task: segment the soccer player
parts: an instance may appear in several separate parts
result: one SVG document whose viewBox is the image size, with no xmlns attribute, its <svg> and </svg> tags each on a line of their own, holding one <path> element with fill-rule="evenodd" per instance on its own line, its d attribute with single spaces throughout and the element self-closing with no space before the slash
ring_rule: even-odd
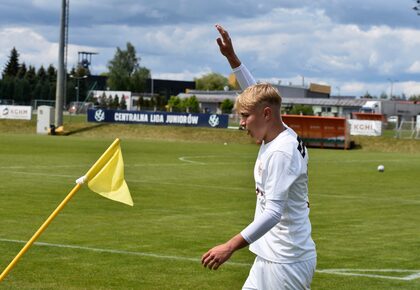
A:
<svg viewBox="0 0 420 290">
<path fill-rule="evenodd" d="M 316 267 L 316 252 L 315 245 L 311 237 L 311 226 L 309 218 L 308 183 L 307 169 L 308 153 L 303 143 L 294 131 L 283 123 L 280 114 L 281 98 L 277 90 L 269 84 L 255 84 L 245 89 L 236 99 L 235 107 L 241 118 L 240 125 L 244 127 L 251 136 L 261 144 L 254 170 L 254 175 L 257 199 L 254 221 L 228 241 L 209 250 L 202 257 L 202 264 L 210 269 L 216 270 L 237 250 L 249 245 L 250 251 L 256 254 L 256 258 L 242 289 L 256 289 L 260 290 L 275 289 L 309 289 Z M 217 42 L 223 55 L 227 58 L 242 87 L 256 82 L 246 68 L 239 60 L 235 53 L 228 33 L 221 26 L 215 25 L 222 38 L 218 38 Z"/>
</svg>

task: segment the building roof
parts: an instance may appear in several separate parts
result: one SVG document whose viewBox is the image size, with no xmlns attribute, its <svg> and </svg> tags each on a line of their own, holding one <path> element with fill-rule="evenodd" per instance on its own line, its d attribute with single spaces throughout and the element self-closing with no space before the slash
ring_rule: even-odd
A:
<svg viewBox="0 0 420 290">
<path fill-rule="evenodd" d="M 282 101 L 283 105 L 292 105 L 297 104 L 317 106 L 329 106 L 350 107 L 359 107 L 363 106 L 366 102 L 366 100 L 362 99 L 341 99 L 321 98 L 282 98 Z"/>
<path fill-rule="evenodd" d="M 329 106 L 352 107 L 361 107 L 366 103 L 367 99 L 346 99 L 340 98 L 336 99 L 328 98 L 287 98 L 283 97 L 282 100 L 283 105 L 293 105 L 297 104 L 317 106 Z M 234 102 L 236 98 L 240 93 L 240 91 L 207 91 L 189 90 L 189 93 L 181 93 L 177 95 L 182 99 L 184 99 L 195 95 L 199 102 L 214 103 L 222 103 L 226 98 Z"/>
</svg>

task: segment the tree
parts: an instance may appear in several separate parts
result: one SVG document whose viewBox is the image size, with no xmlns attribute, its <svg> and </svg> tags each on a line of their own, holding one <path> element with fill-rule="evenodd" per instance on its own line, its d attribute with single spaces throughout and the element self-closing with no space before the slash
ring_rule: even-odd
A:
<svg viewBox="0 0 420 290">
<path fill-rule="evenodd" d="M 29 65 L 29 67 L 25 75 L 24 79 L 28 82 L 29 86 L 29 92 L 26 96 L 26 99 L 28 102 L 35 98 L 34 90 L 36 85 L 36 70 L 34 66 Z"/>
<path fill-rule="evenodd" d="M 175 96 L 171 96 L 169 100 L 167 105 L 168 109 L 170 112 L 175 111 L 180 111 L 181 109 L 181 101 L 179 97 Z"/>
<path fill-rule="evenodd" d="M 112 110 L 113 109 L 118 109 L 119 105 L 119 100 L 118 95 L 115 95 L 113 100 L 110 106 Z"/>
<path fill-rule="evenodd" d="M 37 81 L 40 82 L 45 82 L 47 79 L 47 73 L 44 67 L 41 64 L 41 66 L 37 72 Z"/>
<path fill-rule="evenodd" d="M 226 99 L 221 103 L 220 108 L 222 112 L 223 113 L 227 114 L 231 114 L 232 112 L 233 106 L 234 108 L 234 104 L 230 99 Z"/>
<path fill-rule="evenodd" d="M 57 76 L 57 72 L 55 68 L 51 63 L 48 67 L 46 72 L 48 81 L 51 83 L 52 82 L 56 82 Z"/>
<path fill-rule="evenodd" d="M 384 92 L 383 91 L 380 95 L 380 99 L 387 99 L 388 97 L 386 93 Z"/>
<path fill-rule="evenodd" d="M 196 84 L 196 89 L 201 90 L 224 90 L 225 87 L 228 86 L 228 79 L 222 75 L 217 73 L 210 73 L 206 74 L 200 78 L 196 78 L 194 79 Z"/>
<path fill-rule="evenodd" d="M 150 79 L 150 70 L 144 67 L 140 67 L 135 71 L 130 79 L 130 83 L 129 90 L 135 92 L 144 92 L 146 87 L 146 82 L 149 77 Z"/>
<path fill-rule="evenodd" d="M 313 110 L 311 106 L 298 104 L 299 105 L 294 105 L 288 113 L 290 114 L 299 115 L 314 115 Z"/>
<path fill-rule="evenodd" d="M 107 99 L 106 97 L 106 108 L 111 109 L 113 104 L 113 99 L 111 95 L 109 95 Z"/>
<path fill-rule="evenodd" d="M 98 101 L 99 105 L 98 104 L 99 108 L 106 109 L 107 107 L 107 98 L 105 92 L 102 92 L 104 93 L 100 96 Z"/>
<path fill-rule="evenodd" d="M 185 99 L 181 102 L 181 108 L 187 112 L 192 113 L 198 113 L 199 111 L 199 103 L 195 95 Z"/>
<path fill-rule="evenodd" d="M 10 77 L 16 77 L 18 73 L 19 67 L 19 54 L 15 48 L 14 46 L 10 53 L 9 59 L 3 71 L 3 78 Z"/>
<path fill-rule="evenodd" d="M 367 90 L 366 92 L 362 97 L 366 99 L 371 99 L 374 97 L 371 95 L 370 94 Z"/>
<path fill-rule="evenodd" d="M 128 109 L 127 108 L 125 97 L 126 96 L 122 96 L 122 97 L 119 103 L 119 109 L 124 110 Z"/>
<path fill-rule="evenodd" d="M 109 75 L 108 81 L 108 85 L 111 90 L 126 90 L 137 91 L 139 92 L 144 90 L 145 83 L 147 78 L 150 77 L 150 71 L 144 67 L 140 67 L 140 59 L 136 55 L 136 51 L 133 45 L 129 41 L 126 45 L 126 50 L 122 50 L 118 47 L 113 59 L 108 63 Z"/>
<path fill-rule="evenodd" d="M 17 78 L 22 79 L 24 78 L 27 72 L 27 69 L 25 63 L 22 63 L 19 67 L 17 74 Z"/>
<path fill-rule="evenodd" d="M 408 100 L 410 101 L 419 102 L 420 100 L 420 94 L 418 95 L 411 95 Z"/>
</svg>

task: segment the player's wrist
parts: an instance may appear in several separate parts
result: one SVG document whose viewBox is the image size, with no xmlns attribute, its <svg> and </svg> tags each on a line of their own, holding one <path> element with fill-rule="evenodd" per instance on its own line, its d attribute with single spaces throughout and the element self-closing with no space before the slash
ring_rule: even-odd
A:
<svg viewBox="0 0 420 290">
<path fill-rule="evenodd" d="M 241 234 L 238 234 L 235 236 L 230 240 L 226 243 L 226 246 L 229 250 L 232 253 L 248 245 L 248 242 L 243 238 Z"/>
<path fill-rule="evenodd" d="M 230 57 L 226 56 L 226 57 L 232 69 L 234 69 L 240 66 L 241 64 L 241 62 L 238 57 L 234 54 L 233 56 L 228 56 Z"/>
</svg>

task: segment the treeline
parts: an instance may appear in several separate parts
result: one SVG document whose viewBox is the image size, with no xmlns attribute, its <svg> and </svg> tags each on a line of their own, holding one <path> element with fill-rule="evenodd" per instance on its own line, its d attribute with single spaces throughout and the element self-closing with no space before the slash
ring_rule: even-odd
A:
<svg viewBox="0 0 420 290">
<path fill-rule="evenodd" d="M 43 104 L 50 104 L 55 101 L 56 95 L 57 69 L 51 64 L 46 68 L 42 66 L 37 69 L 30 64 L 28 68 L 25 63 L 19 61 L 19 52 L 13 48 L 3 71 L 0 81 L 0 102 L 22 105 L 36 105 L 32 102 L 37 101 L 37 105 L 42 104 L 42 101 L 47 101 Z M 106 78 L 106 89 L 113 91 L 129 91 L 137 93 L 145 92 L 147 79 L 151 77 L 150 69 L 140 65 L 140 58 L 132 44 L 129 41 L 124 49 L 117 47 L 114 57 L 108 63 L 107 67 L 108 71 L 100 75 Z M 66 77 L 66 94 L 65 105 L 77 100 L 93 102 L 95 106 L 106 108 L 124 108 L 128 105 L 117 101 L 116 96 L 108 97 L 102 96 L 94 101 L 87 93 L 92 89 L 98 90 L 105 89 L 96 87 L 95 76 L 90 77 L 90 70 L 78 64 L 77 68 L 73 67 Z M 142 108 L 164 110 L 198 112 L 200 107 L 195 97 L 182 100 L 175 96 L 168 100 L 163 96 L 154 95 L 150 97 L 140 97 L 134 105 L 139 109 Z M 209 73 L 195 80 L 197 89 L 204 90 L 217 90 L 238 89 L 238 84 L 232 82 L 220 74 L 214 73 Z M 223 113 L 228 113 L 232 112 L 233 102 L 226 100 L 219 106 Z"/>
<path fill-rule="evenodd" d="M 18 104 L 30 104 L 31 101 L 35 99 L 42 99 L 51 100 L 55 99 L 56 81 L 56 69 L 51 65 L 46 69 L 42 66 L 38 69 L 30 65 L 28 68 L 25 63 L 19 63 L 19 55 L 16 49 L 13 47 L 8 61 L 2 73 L 2 78 L 0 81 L 0 99 L 11 99 Z"/>
<path fill-rule="evenodd" d="M 51 63 L 46 69 L 44 66 L 39 67 L 38 69 L 31 65 L 27 67 L 25 63 L 19 63 L 19 54 L 15 47 L 10 51 L 10 55 L 2 74 L 2 79 L 0 79 L 0 99 L 4 102 L 9 102 L 21 105 L 31 105 L 34 100 L 55 101 L 56 92 L 57 70 Z M 67 102 L 74 101 L 76 98 L 77 81 L 68 77 L 71 75 L 77 76 L 78 74 L 83 75 L 88 74 L 88 71 L 81 68 L 82 71 L 78 71 L 74 68 L 68 73 L 67 84 Z M 86 89 L 86 82 L 79 82 L 79 94 L 84 93 Z"/>
</svg>

